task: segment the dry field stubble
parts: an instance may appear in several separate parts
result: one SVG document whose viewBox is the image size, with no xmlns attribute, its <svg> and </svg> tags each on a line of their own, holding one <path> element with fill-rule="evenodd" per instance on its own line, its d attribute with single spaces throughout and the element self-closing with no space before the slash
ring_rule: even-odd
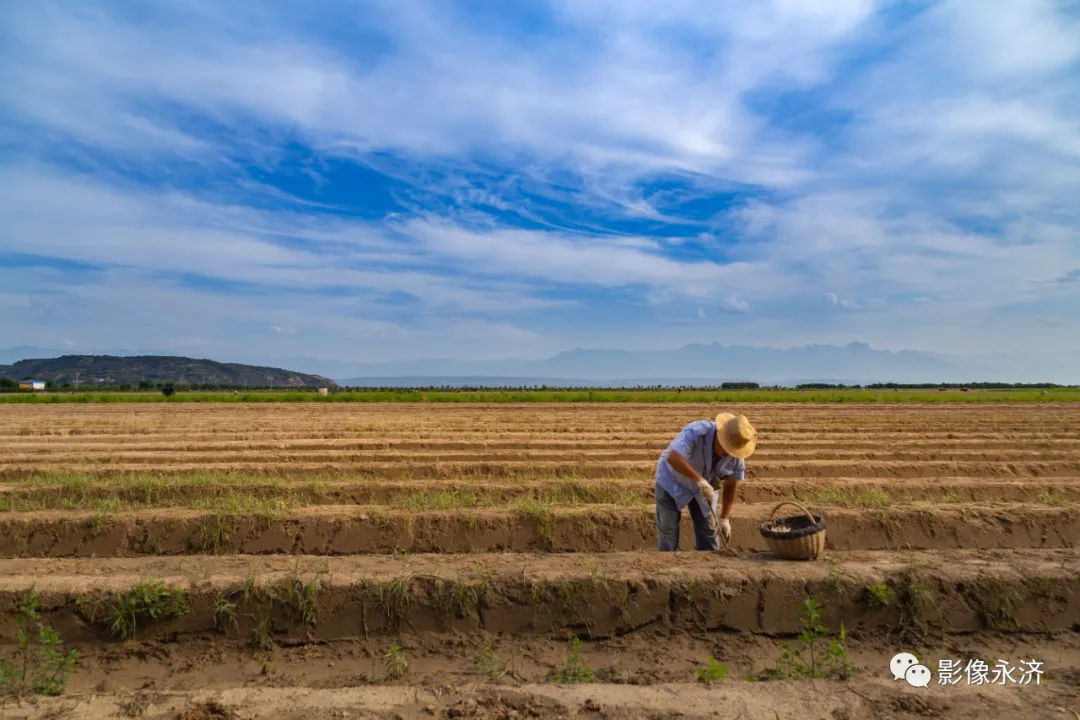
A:
<svg viewBox="0 0 1080 720">
<path fill-rule="evenodd" d="M 462 717 L 592 716 L 633 717 L 676 710 L 708 717 L 715 694 L 695 673 L 713 657 L 727 665 L 726 700 L 749 717 L 807 717 L 803 695 L 819 698 L 821 717 L 990 716 L 1073 718 L 1080 657 L 1080 522 L 1080 405 L 760 405 L 737 408 L 752 417 L 762 437 L 733 517 L 735 554 L 656 554 L 651 479 L 657 455 L 686 421 L 714 414 L 719 408 L 682 405 L 159 405 L 0 406 L 0 640 L 13 647 L 17 611 L 31 586 L 40 594 L 42 615 L 85 655 L 68 688 L 72 710 L 82 717 L 135 705 L 149 716 L 214 699 L 273 716 L 295 705 L 299 714 L 330 717 L 366 704 L 370 716 L 453 712 Z M 746 683 L 782 668 L 780 638 L 800 631 L 800 604 L 809 596 L 821 603 L 825 650 L 843 621 L 847 636 L 841 671 L 857 669 L 842 701 L 821 694 L 820 680 L 769 681 L 765 693 Z M 911 688 L 886 678 L 886 663 L 899 649 L 920 652 L 935 671 L 941 659 L 1043 660 L 1046 673 L 1040 686 Z M 795 499 L 828 518 L 827 557 L 811 564 L 770 560 L 756 527 L 785 499 Z M 592 680 L 590 695 L 551 694 L 542 682 Z M 381 693 L 359 696 L 339 689 L 374 683 Z M 108 674 L 105 699 L 84 695 Z M 682 548 L 693 548 L 688 518 L 683 516 Z M 679 683 L 676 697 L 660 690 Z"/>
</svg>

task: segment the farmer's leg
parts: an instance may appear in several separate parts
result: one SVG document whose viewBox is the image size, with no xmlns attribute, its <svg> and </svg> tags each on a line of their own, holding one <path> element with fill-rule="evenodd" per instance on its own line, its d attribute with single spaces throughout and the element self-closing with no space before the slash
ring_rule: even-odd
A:
<svg viewBox="0 0 1080 720">
<path fill-rule="evenodd" d="M 689 503 L 688 507 L 693 521 L 695 538 L 695 549 L 701 551 L 714 550 L 718 550 L 720 546 L 720 541 L 719 534 L 709 528 L 708 518 L 696 499 Z"/>
<path fill-rule="evenodd" d="M 664 552 L 677 551 L 679 539 L 679 525 L 680 513 L 673 498 L 661 486 L 655 485 L 656 507 L 657 542 L 659 551 Z"/>
</svg>

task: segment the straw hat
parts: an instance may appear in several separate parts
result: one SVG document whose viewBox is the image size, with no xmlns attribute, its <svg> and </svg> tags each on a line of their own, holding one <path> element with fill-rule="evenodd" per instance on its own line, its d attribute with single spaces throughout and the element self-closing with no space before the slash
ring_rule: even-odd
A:
<svg viewBox="0 0 1080 720">
<path fill-rule="evenodd" d="M 730 455 L 734 457 L 744 459 L 752 455 L 756 448 L 756 430 L 744 415 L 736 415 L 729 413 L 722 413 L 716 417 L 717 437 L 722 448 Z"/>
</svg>

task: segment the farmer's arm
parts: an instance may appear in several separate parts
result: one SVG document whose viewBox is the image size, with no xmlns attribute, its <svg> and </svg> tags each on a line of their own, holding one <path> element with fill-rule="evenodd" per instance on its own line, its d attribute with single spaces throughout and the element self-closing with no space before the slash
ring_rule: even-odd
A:
<svg viewBox="0 0 1080 720">
<path fill-rule="evenodd" d="M 683 428 L 669 446 L 667 450 L 667 463 L 676 473 L 676 480 L 685 486 L 696 491 L 697 484 L 703 480 L 702 476 L 693 468 L 688 459 L 700 437 L 700 432 L 695 424 L 691 423 Z"/>
<path fill-rule="evenodd" d="M 740 480 L 733 476 L 727 476 L 724 480 L 722 488 L 722 506 L 719 515 L 721 519 L 728 519 L 737 496 L 737 491 Z"/>
<path fill-rule="evenodd" d="M 689 479 L 695 484 L 703 479 L 701 475 L 693 468 L 685 456 L 677 450 L 673 449 L 669 451 L 667 459 L 668 464 L 678 473 L 677 479 L 684 484 L 687 482 L 679 476 L 684 476 Z"/>
</svg>

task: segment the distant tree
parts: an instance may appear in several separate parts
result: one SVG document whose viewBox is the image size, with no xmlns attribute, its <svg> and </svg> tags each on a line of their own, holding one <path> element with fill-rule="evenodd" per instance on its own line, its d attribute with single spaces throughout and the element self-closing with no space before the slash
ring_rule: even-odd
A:
<svg viewBox="0 0 1080 720">
<path fill-rule="evenodd" d="M 171 384 L 166 384 L 162 389 L 162 394 L 166 397 L 171 397 L 175 392 L 175 387 Z"/>
</svg>

